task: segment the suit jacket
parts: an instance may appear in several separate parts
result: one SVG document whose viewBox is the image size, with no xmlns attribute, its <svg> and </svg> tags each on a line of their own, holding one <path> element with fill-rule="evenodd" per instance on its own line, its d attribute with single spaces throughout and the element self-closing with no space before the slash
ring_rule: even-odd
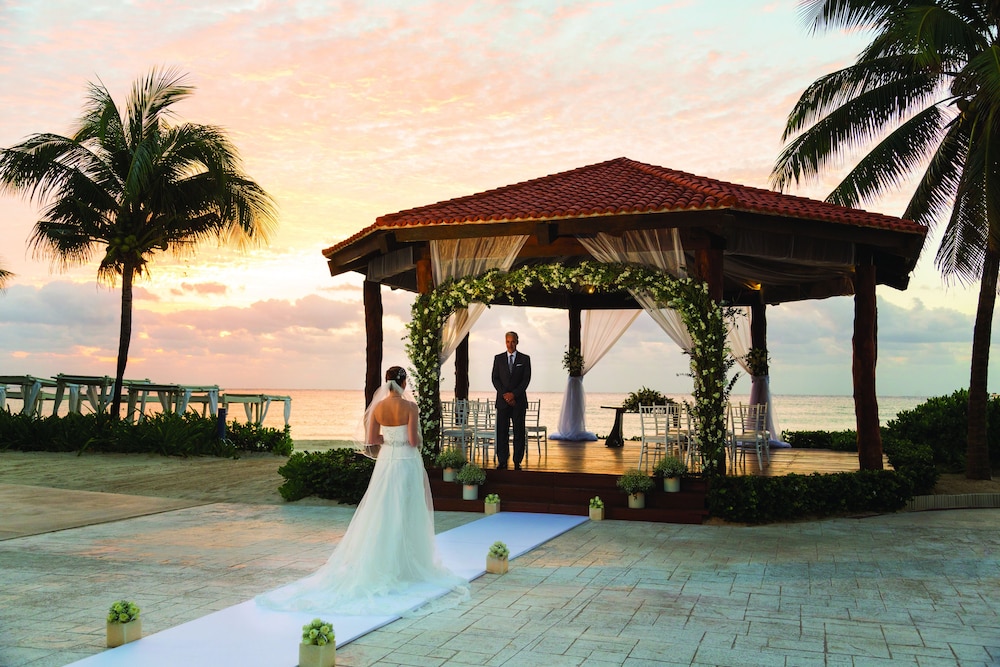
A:
<svg viewBox="0 0 1000 667">
<path fill-rule="evenodd" d="M 510 408 L 503 398 L 503 393 L 512 392 L 515 396 L 515 408 L 527 409 L 527 398 L 526 391 L 530 381 L 531 373 L 530 357 L 517 350 L 513 372 L 508 368 L 508 354 L 504 352 L 495 356 L 492 373 L 492 382 L 497 391 L 496 402 L 498 410 L 505 410 Z"/>
</svg>

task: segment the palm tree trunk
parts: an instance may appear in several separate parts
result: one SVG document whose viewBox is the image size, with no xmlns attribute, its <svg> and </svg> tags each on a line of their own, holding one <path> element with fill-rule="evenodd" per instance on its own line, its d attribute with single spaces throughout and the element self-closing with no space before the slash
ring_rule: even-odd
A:
<svg viewBox="0 0 1000 667">
<path fill-rule="evenodd" d="M 123 267 L 122 280 L 122 293 L 121 316 L 120 337 L 113 397 L 111 412 L 112 418 L 116 420 L 120 418 L 120 410 L 123 387 L 123 380 L 127 361 L 130 342 L 132 324 L 133 288 L 134 269 L 129 263 Z"/>
<path fill-rule="evenodd" d="M 990 480 L 992 475 L 987 437 L 987 411 L 988 397 L 987 386 L 990 342 L 1000 266 L 1000 252 L 988 242 L 984 262 L 973 340 L 968 406 L 968 420 L 966 466 L 966 478 Z"/>
</svg>

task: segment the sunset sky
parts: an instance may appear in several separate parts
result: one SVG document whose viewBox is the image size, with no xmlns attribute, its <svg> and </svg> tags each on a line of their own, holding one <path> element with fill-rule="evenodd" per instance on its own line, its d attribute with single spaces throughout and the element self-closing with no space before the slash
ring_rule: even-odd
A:
<svg viewBox="0 0 1000 667">
<path fill-rule="evenodd" d="M 821 74 L 849 64 L 866 41 L 865 34 L 810 34 L 798 12 L 796 0 L 432 1 L 104 0 L 100 2 L 5 0 L 0 6 L 0 146 L 10 146 L 34 132 L 72 133 L 89 82 L 99 80 L 122 102 L 134 81 L 155 66 L 178 68 L 198 90 L 174 108 L 183 120 L 222 126 L 237 145 L 248 173 L 278 201 L 281 228 L 270 246 L 245 254 L 206 245 L 193 257 L 160 256 L 136 291 L 134 332 L 126 377 L 237 388 L 362 388 L 365 350 L 359 273 L 330 278 L 321 250 L 373 223 L 377 216 L 623 156 L 640 161 L 756 187 L 767 187 L 786 115 L 802 90 Z M 64 272 L 26 248 L 39 208 L 12 195 L 0 195 L 0 265 L 17 274 L 0 297 L 0 375 L 114 374 L 121 292 L 96 283 L 96 262 Z M 938 238 L 930 237 L 907 292 L 879 287 L 878 393 L 934 397 L 966 386 L 978 286 L 945 285 L 932 264 Z M 777 394 L 850 394 L 853 299 L 844 297 L 768 308 L 772 390 Z M 490 357 L 503 349 L 503 331 L 519 330 L 522 350 L 533 357 L 535 391 L 561 391 L 566 381 L 560 362 L 567 340 L 565 311 L 494 307 L 471 333 L 472 389 L 488 389 Z M 589 392 L 629 392 L 643 385 L 678 394 L 691 390 L 685 358 L 644 314 L 584 382 Z M 402 343 L 412 295 L 384 290 L 386 363 L 405 363 Z M 900 191 L 866 208 L 899 216 L 909 193 Z M 836 174 L 794 192 L 822 199 L 836 182 Z"/>
</svg>

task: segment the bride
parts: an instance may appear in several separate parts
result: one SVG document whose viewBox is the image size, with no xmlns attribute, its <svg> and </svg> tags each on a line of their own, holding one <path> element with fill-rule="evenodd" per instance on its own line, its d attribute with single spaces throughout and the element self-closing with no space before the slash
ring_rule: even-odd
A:
<svg viewBox="0 0 1000 667">
<path fill-rule="evenodd" d="M 421 455 L 421 437 L 417 404 L 403 397 L 407 376 L 403 368 L 395 366 L 386 371 L 386 382 L 376 393 L 364 417 L 365 443 L 380 445 L 371 480 L 344 536 L 325 565 L 312 575 L 279 589 L 257 597 L 258 603 L 271 609 L 334 613 L 342 615 L 399 615 L 413 610 L 426 601 L 455 590 L 467 598 L 467 581 L 451 572 L 442 564 L 435 548 L 432 497 Z"/>
</svg>

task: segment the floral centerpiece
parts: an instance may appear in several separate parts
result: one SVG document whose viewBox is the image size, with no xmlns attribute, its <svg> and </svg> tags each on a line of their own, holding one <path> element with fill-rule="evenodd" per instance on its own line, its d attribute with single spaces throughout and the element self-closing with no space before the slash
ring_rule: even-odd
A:
<svg viewBox="0 0 1000 667">
<path fill-rule="evenodd" d="M 453 448 L 445 448 L 436 456 L 436 462 L 443 470 L 443 481 L 455 481 L 455 470 L 460 469 L 467 461 L 465 454 L 461 450 Z"/>
<path fill-rule="evenodd" d="M 575 347 L 570 347 L 563 355 L 562 365 L 568 372 L 571 377 L 581 377 L 584 364 L 584 359 L 580 349 Z"/>
<path fill-rule="evenodd" d="M 326 621 L 317 618 L 302 627 L 302 637 L 299 647 L 299 667 L 334 667 L 336 654 L 335 639 L 335 634 L 332 624 Z"/>
<path fill-rule="evenodd" d="M 589 516 L 591 520 L 603 520 L 604 516 L 604 503 L 599 496 L 595 496 L 589 500 Z"/>
<path fill-rule="evenodd" d="M 763 376 L 768 374 L 769 361 L 767 349 L 762 347 L 753 347 L 748 352 L 743 359 L 751 376 Z"/>
<path fill-rule="evenodd" d="M 107 646 L 113 648 L 141 638 L 142 634 L 140 614 L 140 608 L 133 602 L 125 599 L 114 602 L 111 606 L 106 618 Z"/>
<path fill-rule="evenodd" d="M 128 623 L 138 619 L 140 614 L 140 608 L 133 602 L 126 600 L 120 600 L 112 604 L 109 610 L 107 621 L 110 623 Z"/>
<path fill-rule="evenodd" d="M 485 513 L 488 515 L 494 514 L 499 511 L 500 503 L 500 496 L 495 493 L 490 493 L 484 499 L 484 503 Z"/>
<path fill-rule="evenodd" d="M 465 485 L 481 485 L 485 483 L 486 479 L 485 471 L 475 463 L 469 462 L 460 469 L 456 476 L 457 481 Z"/>
<path fill-rule="evenodd" d="M 644 472 L 637 469 L 627 469 L 617 481 L 617 487 L 629 495 L 629 508 L 643 508 L 645 505 L 645 493 L 652 490 L 654 484 L 652 479 Z"/>
<path fill-rule="evenodd" d="M 501 541 L 496 541 L 490 548 L 487 557 L 487 565 L 486 570 L 488 573 L 501 574 L 508 572 L 508 566 L 509 550 L 505 543 Z"/>
<path fill-rule="evenodd" d="M 656 390 L 643 386 L 638 390 L 630 393 L 621 405 L 627 412 L 634 413 L 639 413 L 639 405 L 666 405 L 674 402 L 662 393 Z"/>
<path fill-rule="evenodd" d="M 680 477 L 687 472 L 687 466 L 678 456 L 668 455 L 660 459 L 654 468 L 654 473 L 663 477 L 664 490 L 670 492 L 676 492 L 680 491 Z"/>
<path fill-rule="evenodd" d="M 486 482 L 486 475 L 482 468 L 474 463 L 470 462 L 464 465 L 456 475 L 456 480 L 463 485 L 463 500 L 476 500 L 478 497 L 478 487 Z"/>
</svg>

